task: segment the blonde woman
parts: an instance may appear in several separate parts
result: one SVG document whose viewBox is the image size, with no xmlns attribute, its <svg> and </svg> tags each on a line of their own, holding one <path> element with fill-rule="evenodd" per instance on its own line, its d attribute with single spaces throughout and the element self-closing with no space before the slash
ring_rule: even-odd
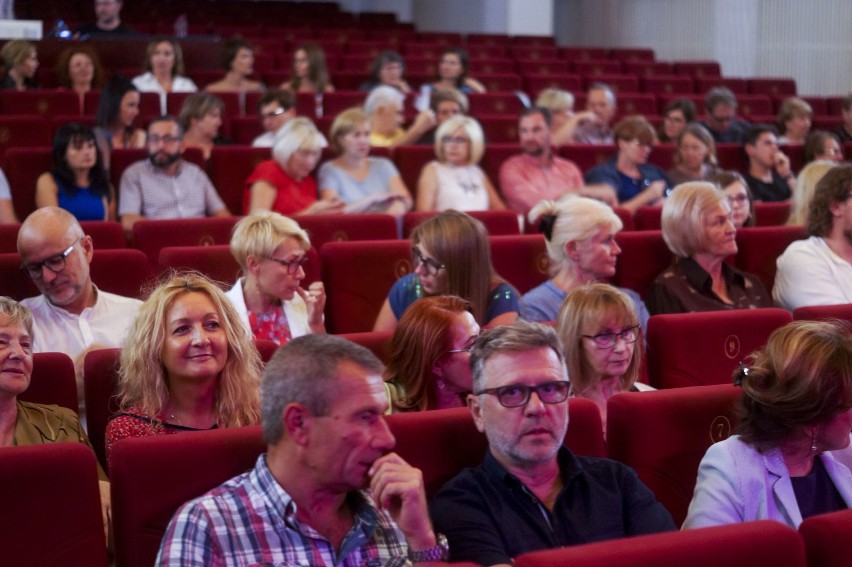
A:
<svg viewBox="0 0 852 567">
<path fill-rule="evenodd" d="M 807 224 L 807 219 L 811 201 L 813 197 L 817 183 L 822 179 L 827 172 L 837 165 L 836 161 L 818 160 L 809 163 L 801 170 L 797 178 L 797 190 L 793 194 L 790 216 L 786 225 L 795 225 L 802 226 Z"/>
</svg>

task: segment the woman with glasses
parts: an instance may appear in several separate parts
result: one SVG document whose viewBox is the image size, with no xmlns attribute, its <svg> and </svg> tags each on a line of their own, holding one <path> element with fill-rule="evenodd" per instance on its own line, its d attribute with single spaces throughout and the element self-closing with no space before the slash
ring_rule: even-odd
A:
<svg viewBox="0 0 852 567">
<path fill-rule="evenodd" d="M 74 122 L 60 128 L 55 135 L 53 143 L 53 169 L 40 175 L 36 183 L 36 206 L 40 208 L 50 206 L 63 208 L 80 220 L 115 220 L 116 210 L 115 192 L 108 179 L 96 142 L 95 133 L 88 127 Z"/>
<path fill-rule="evenodd" d="M 673 157 L 674 167 L 667 172 L 670 183 L 674 186 L 689 181 L 697 181 L 706 180 L 713 175 L 717 168 L 717 163 L 715 143 L 709 131 L 703 126 L 696 122 L 685 127 L 677 139 L 676 150 Z"/>
<path fill-rule="evenodd" d="M 738 270 L 725 260 L 737 253 L 736 228 L 733 223 L 728 196 L 715 185 L 705 182 L 689 182 L 678 186 L 664 204 L 662 214 L 662 233 L 667 246 L 675 256 L 672 265 L 659 275 L 652 284 L 647 299 L 651 314 L 677 313 L 772 307 L 772 298 L 756 276 Z"/>
<path fill-rule="evenodd" d="M 641 116 L 630 116 L 619 122 L 615 127 L 613 133 L 618 151 L 617 155 L 608 161 L 593 168 L 586 173 L 585 180 L 587 185 L 605 184 L 611 187 L 616 193 L 620 206 L 634 213 L 639 207 L 661 204 L 667 189 L 671 185 L 665 173 L 658 166 L 647 163 L 656 137 L 651 123 Z"/>
<path fill-rule="evenodd" d="M 641 371 L 644 348 L 642 331 L 631 300 L 627 295 L 607 284 L 595 283 L 579 287 L 569 293 L 558 316 L 557 331 L 563 343 L 570 382 L 573 396 L 591 399 L 599 407 L 605 432 L 608 399 L 618 392 L 648 390 L 653 388 L 637 382 Z"/>
<path fill-rule="evenodd" d="M 743 388 L 738 410 L 737 434 L 710 446 L 699 466 L 697 481 L 683 528 L 688 529 L 769 519 L 796 529 L 809 516 L 852 508 L 852 474 L 839 457 L 847 457 L 852 429 L 852 325 L 845 320 L 796 321 L 774 331 L 763 349 L 750 356 L 749 364 L 735 372 L 735 384 Z"/>
<path fill-rule="evenodd" d="M 731 210 L 731 219 L 737 231 L 746 226 L 754 226 L 755 224 L 752 193 L 745 179 L 738 172 L 731 170 L 718 170 L 706 180 L 721 188 L 727 196 Z"/>
<path fill-rule="evenodd" d="M 325 333 L 323 312 L 326 299 L 323 282 L 313 282 L 306 290 L 300 285 L 305 276 L 304 266 L 310 246 L 309 237 L 296 221 L 273 212 L 259 211 L 243 218 L 235 225 L 230 243 L 231 252 L 241 267 L 243 275 L 226 294 L 246 328 L 250 330 L 255 338 L 270 340 L 279 345 L 286 344 L 290 339 L 310 333 Z"/>
<path fill-rule="evenodd" d="M 455 295 L 470 303 L 470 310 L 477 324 L 486 327 L 512 323 L 517 319 L 519 311 L 519 293 L 495 272 L 491 263 L 491 254 L 487 231 L 481 222 L 463 213 L 451 210 L 429 218 L 416 227 L 411 236 L 414 271 L 396 281 L 381 309 L 374 326 L 374 331 L 392 332 L 408 307 L 418 299 L 426 296 Z"/>
<path fill-rule="evenodd" d="M 479 334 L 480 328 L 473 316 L 468 302 L 456 296 L 436 296 L 418 299 L 406 310 L 394 332 L 391 342 L 391 354 L 385 375 L 386 383 L 391 400 L 391 411 L 418 411 L 466 406 L 464 396 L 472 390 L 472 380 L 469 362 L 470 352 Z"/>
<path fill-rule="evenodd" d="M 529 321 L 542 322 L 555 321 L 562 305 L 569 292 L 583 285 L 607 280 L 615 275 L 617 258 L 621 251 L 614 237 L 622 228 L 622 222 L 609 206 L 590 198 L 568 195 L 557 201 L 545 200 L 534 206 L 529 215 L 530 222 L 538 226 L 540 232 L 544 235 L 549 259 L 550 279 L 526 293 L 522 299 L 522 317 Z M 630 298 L 642 329 L 646 328 L 649 316 L 646 306 L 637 292 L 627 289 L 620 290 Z"/>
<path fill-rule="evenodd" d="M 107 460 L 116 442 L 124 439 L 257 424 L 259 419 L 260 356 L 238 314 L 224 294 L 214 283 L 197 273 L 173 275 L 155 289 L 142 305 L 120 356 L 118 394 L 120 410 L 108 423 L 105 436 Z"/>
<path fill-rule="evenodd" d="M 438 159 L 427 164 L 422 171 L 418 183 L 416 202 L 416 211 L 441 211 L 452 209 L 463 211 L 504 210 L 506 206 L 485 173 L 478 165 L 484 152 L 484 137 L 480 124 L 473 118 L 465 116 L 455 116 L 446 120 L 438 127 L 435 137 L 435 152 Z"/>
</svg>

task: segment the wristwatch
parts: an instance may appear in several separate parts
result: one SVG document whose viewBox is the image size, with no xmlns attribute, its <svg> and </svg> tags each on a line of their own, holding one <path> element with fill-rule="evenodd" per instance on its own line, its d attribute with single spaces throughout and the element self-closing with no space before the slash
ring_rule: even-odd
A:
<svg viewBox="0 0 852 567">
<path fill-rule="evenodd" d="M 436 545 L 430 548 L 423 550 L 413 550 L 409 548 L 408 555 L 409 559 L 414 563 L 433 561 L 447 561 L 449 558 L 449 546 L 448 541 L 445 535 L 438 533 L 436 536 Z"/>
</svg>

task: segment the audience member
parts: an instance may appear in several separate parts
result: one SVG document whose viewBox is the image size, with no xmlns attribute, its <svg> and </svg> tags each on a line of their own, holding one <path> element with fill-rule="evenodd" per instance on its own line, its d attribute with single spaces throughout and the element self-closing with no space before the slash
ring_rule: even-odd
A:
<svg viewBox="0 0 852 567">
<path fill-rule="evenodd" d="M 810 133 L 807 138 L 804 146 L 805 160 L 806 164 L 816 160 L 827 160 L 836 162 L 840 162 L 844 161 L 844 156 L 843 149 L 836 134 L 820 130 L 815 130 Z"/>
<path fill-rule="evenodd" d="M 535 107 L 544 108 L 550 112 L 551 116 L 551 133 L 553 136 L 562 129 L 564 125 L 573 114 L 575 99 L 571 93 L 565 90 L 554 88 L 548 88 L 539 92 L 534 104 Z"/>
<path fill-rule="evenodd" d="M 371 65 L 369 80 L 360 86 L 360 90 L 365 91 L 370 91 L 379 86 L 384 85 L 396 88 L 406 95 L 413 92 L 411 87 L 404 78 L 405 68 L 404 60 L 398 52 L 391 50 L 386 50 L 379 53 Z"/>
<path fill-rule="evenodd" d="M 59 54 L 55 68 L 55 72 L 58 88 L 72 90 L 78 94 L 80 113 L 83 114 L 85 97 L 86 93 L 94 89 L 100 89 L 104 83 L 105 75 L 96 52 L 90 47 L 83 45 L 78 45 L 64 50 Z"/>
<path fill-rule="evenodd" d="M 787 225 L 792 225 L 805 226 L 807 222 L 810 205 L 814 195 L 817 184 L 824 176 L 827 172 L 838 164 L 834 161 L 818 160 L 807 164 L 800 172 L 797 178 L 797 189 L 793 196 L 790 213 L 790 217 L 788 218 Z"/>
<path fill-rule="evenodd" d="M 573 162 L 553 155 L 550 126 L 552 119 L 549 111 L 543 108 L 533 107 L 522 111 L 518 124 L 518 131 L 522 153 L 511 157 L 502 164 L 499 173 L 499 180 L 501 191 L 510 209 L 524 216 L 538 202 L 545 199 L 557 199 L 564 194 L 573 193 L 586 194 L 581 171 Z M 603 199 L 609 198 L 612 205 L 618 204 L 613 190 L 600 195 Z"/>
<path fill-rule="evenodd" d="M 790 310 L 803 306 L 845 304 L 852 303 L 852 164 L 843 164 L 831 168 L 816 185 L 807 214 L 806 227 L 809 239 L 792 242 L 777 260 L 777 271 L 773 291 L 774 300 L 783 307 Z"/>
<path fill-rule="evenodd" d="M 309 93 L 322 94 L 331 92 L 335 90 L 330 81 L 325 54 L 321 47 L 309 43 L 298 46 L 294 53 L 291 79 L 281 84 L 279 88 L 296 93 Z"/>
<path fill-rule="evenodd" d="M 413 144 L 435 125 L 435 116 L 430 110 L 421 111 L 407 130 L 402 127 L 405 96 L 396 88 L 384 85 L 371 90 L 364 103 L 364 111 L 368 115 L 372 129 L 370 137 L 370 145 L 377 147 L 391 147 Z"/>
<path fill-rule="evenodd" d="M 696 121 L 697 115 L 696 109 L 693 100 L 682 98 L 670 100 L 666 105 L 663 111 L 663 122 L 662 127 L 658 132 L 658 138 L 661 143 L 675 143 L 686 127 Z"/>
<path fill-rule="evenodd" d="M 134 298 L 125 297 L 99 290 L 91 280 L 90 267 L 94 248 L 92 238 L 84 233 L 78 221 L 67 211 L 54 207 L 45 207 L 36 210 L 26 218 L 18 233 L 17 248 L 22 260 L 22 266 L 42 295 L 20 302 L 32 311 L 35 333 L 31 336 L 33 352 L 64 352 L 74 360 L 77 373 L 78 398 L 80 418 L 85 425 L 85 402 L 82 379 L 83 358 L 90 349 L 119 347 L 123 345 L 127 332 L 137 315 L 141 302 Z"/>
<path fill-rule="evenodd" d="M 447 535 L 452 561 L 472 561 L 487 565 L 509 565 L 517 555 L 532 551 L 676 529 L 670 515 L 632 470 L 617 461 L 575 455 L 562 444 L 569 424 L 568 406 L 569 382 L 561 343 L 551 327 L 520 321 L 512 325 L 494 328 L 483 333 L 475 343 L 471 357 L 474 391 L 467 402 L 477 428 L 487 436 L 489 449 L 481 466 L 466 469 L 446 484 L 431 502 L 430 511 L 436 529 Z"/>
<path fill-rule="evenodd" d="M 429 107 L 434 116 L 434 126 L 424 133 L 415 143 L 419 145 L 434 145 L 435 141 L 435 134 L 438 128 L 444 121 L 457 115 L 468 115 L 469 107 L 468 97 L 463 93 L 453 88 L 447 89 L 435 89 L 430 92 Z"/>
<path fill-rule="evenodd" d="M 140 128 L 135 127 L 135 121 L 139 114 L 140 94 L 134 85 L 125 78 L 117 76 L 110 79 L 106 84 L 101 94 L 97 111 L 95 117 L 95 126 L 94 131 L 98 147 L 104 162 L 104 168 L 109 171 L 111 150 L 115 149 L 136 148 L 143 148 L 146 144 L 146 132 Z"/>
<path fill-rule="evenodd" d="M 749 169 L 744 175 L 754 197 L 757 201 L 784 201 L 790 199 L 796 188 L 796 178 L 791 168 L 789 157 L 779 150 L 775 131 L 771 126 L 763 125 L 756 125 L 749 129 L 745 136 L 744 143 L 744 148 L 749 160 Z"/>
<path fill-rule="evenodd" d="M 759 520 L 774 520 L 795 529 L 809 516 L 846 509 L 852 506 L 852 472 L 829 453 L 849 446 L 852 423 L 852 324 L 835 321 L 796 321 L 774 331 L 765 348 L 750 356 L 750 365 L 735 372 L 735 383 L 742 387 L 737 434 L 710 446 L 700 464 L 695 489 L 683 527 L 689 529 Z"/>
<path fill-rule="evenodd" d="M 111 184 L 105 171 L 100 153 L 97 148 L 94 132 L 88 127 L 77 123 L 70 123 L 60 127 L 53 139 L 53 166 L 51 171 L 40 175 L 36 183 L 36 207 L 59 207 L 69 212 L 79 220 L 116 220 L 116 206 L 115 191 Z"/>
<path fill-rule="evenodd" d="M 446 49 L 441 53 L 438 68 L 438 79 L 431 85 L 432 89 L 439 89 L 454 88 L 465 94 L 477 93 L 483 93 L 487 90 L 484 85 L 472 77 L 468 76 L 468 53 L 463 49 L 456 47 Z"/>
<path fill-rule="evenodd" d="M 726 195 L 731 209 L 731 220 L 737 230 L 747 226 L 755 226 L 753 199 L 749 187 L 742 175 L 735 171 L 718 169 L 706 180 L 721 188 Z"/>
<path fill-rule="evenodd" d="M 672 186 L 689 181 L 699 181 L 708 180 L 715 173 L 717 166 L 716 150 L 714 141 L 711 134 L 701 125 L 697 123 L 691 123 L 684 128 L 678 137 L 676 150 L 673 157 L 674 167 L 666 173 Z"/>
<path fill-rule="evenodd" d="M 26 40 L 14 39 L 6 42 L 0 50 L 0 54 L 6 73 L 0 81 L 0 89 L 24 91 L 37 88 L 35 76 L 39 63 L 35 46 Z"/>
<path fill-rule="evenodd" d="M 267 451 L 252 469 L 181 507 L 170 523 L 161 546 L 156 565 L 181 567 L 231 563 L 236 558 L 251 564 L 265 563 L 324 566 L 341 565 L 398 565 L 447 559 L 446 539 L 432 531 L 421 473 L 390 451 L 396 442 L 382 415 L 388 407 L 382 381 L 382 364 L 366 349 L 337 336 L 313 335 L 296 339 L 276 352 L 264 371 L 262 389 L 262 422 Z"/>
<path fill-rule="evenodd" d="M 746 133 L 750 127 L 749 123 L 736 119 L 737 101 L 733 92 L 726 87 L 718 86 L 710 89 L 707 93 L 704 100 L 705 112 L 705 120 L 702 124 L 709 130 L 716 143 L 735 143 L 740 144 L 744 142 Z"/>
<path fill-rule="evenodd" d="M 222 48 L 221 63 L 226 73 L 222 79 L 206 86 L 204 90 L 211 92 L 243 92 L 264 91 L 264 86 L 261 82 L 250 79 L 253 73 L 254 55 L 252 45 L 240 38 L 233 38 L 224 42 Z"/>
<path fill-rule="evenodd" d="M 160 113 L 167 114 L 167 92 L 186 92 L 193 93 L 199 90 L 191 78 L 184 76 L 185 70 L 181 46 L 178 42 L 170 38 L 159 38 L 149 42 L 147 47 L 145 64 L 146 72 L 133 78 L 133 83 L 140 92 L 153 92 L 159 94 L 160 100 Z"/>
<path fill-rule="evenodd" d="M 276 134 L 286 122 L 296 117 L 295 97 L 291 91 L 279 89 L 273 89 L 265 92 L 258 101 L 257 106 L 258 115 L 264 132 L 252 141 L 252 147 L 264 147 L 273 148 Z"/>
<path fill-rule="evenodd" d="M 11 188 L 7 179 L 2 169 L 0 169 L 0 224 L 6 224 L 19 223 L 13 206 L 11 194 Z"/>
<path fill-rule="evenodd" d="M 220 129 L 223 123 L 224 102 L 215 95 L 205 92 L 191 94 L 184 101 L 178 118 L 183 134 L 182 148 L 198 148 L 202 151 L 205 161 L 210 159 L 214 145 L 226 145 L 231 142 L 220 134 Z"/>
<path fill-rule="evenodd" d="M 607 84 L 597 82 L 590 85 L 587 91 L 586 100 L 586 110 L 572 115 L 554 135 L 554 144 L 558 146 L 566 144 L 614 144 L 614 139 L 611 124 L 617 110 L 615 94 Z"/>
<path fill-rule="evenodd" d="M 411 236 L 414 271 L 394 283 L 374 325 L 374 331 L 390 332 L 396 328 L 398 321 L 409 306 L 420 297 L 439 295 L 455 295 L 469 302 L 470 310 L 478 324 L 482 326 L 494 326 L 514 322 L 520 310 L 518 292 L 493 270 L 487 230 L 481 222 L 461 212 L 450 210 L 429 218 L 416 227 Z"/>
<path fill-rule="evenodd" d="M 363 110 L 359 106 L 340 113 L 335 119 L 331 128 L 331 143 L 338 157 L 323 164 L 318 173 L 320 195 L 322 199 L 334 200 L 341 199 L 346 205 L 346 212 L 368 213 L 379 212 L 400 216 L 411 210 L 412 198 L 395 165 L 387 158 L 369 157 L 371 124 Z"/>
<path fill-rule="evenodd" d="M 470 350 L 479 334 L 480 328 L 473 316 L 468 302 L 456 296 L 441 295 L 418 299 L 403 314 L 391 340 L 391 355 L 385 375 L 385 379 L 391 403 L 391 411 L 420 411 L 466 406 L 466 397 L 472 389 L 469 359 Z"/>
<path fill-rule="evenodd" d="M 813 113 L 811 106 L 804 100 L 798 97 L 789 97 L 782 102 L 777 119 L 778 130 L 781 135 L 778 141 L 779 144 L 797 145 L 803 145 L 811 129 L 811 121 Z"/>
<path fill-rule="evenodd" d="M 147 138 L 148 158 L 130 165 L 123 173 L 120 182 L 119 217 L 126 231 L 130 234 L 133 225 L 142 218 L 156 219 L 194 218 L 208 216 L 230 217 L 230 213 L 208 177 L 201 168 L 181 158 L 183 133 L 177 119 L 171 116 L 160 116 L 151 121 L 148 127 Z"/>
<path fill-rule="evenodd" d="M 246 328 L 250 330 L 255 338 L 270 340 L 279 345 L 285 344 L 292 338 L 311 333 L 326 333 L 323 312 L 326 299 L 323 282 L 311 282 L 306 290 L 299 285 L 305 277 L 304 266 L 308 260 L 307 252 L 311 247 L 308 234 L 293 220 L 271 211 L 260 211 L 244 217 L 235 225 L 230 244 L 231 253 L 240 265 L 243 275 L 226 294 Z"/>
<path fill-rule="evenodd" d="M 595 403 L 600 412 L 605 436 L 607 420 L 607 402 L 611 396 L 621 392 L 653 390 L 653 388 L 637 381 L 641 373 L 644 349 L 643 330 L 634 308 L 635 300 L 616 288 L 604 283 L 594 283 L 581 286 L 570 292 L 560 310 L 557 325 L 557 332 L 562 341 L 570 384 L 570 396 L 589 399 Z"/>
<path fill-rule="evenodd" d="M 134 31 L 128 26 L 121 21 L 120 12 L 123 6 L 123 0 L 95 0 L 94 5 L 96 20 L 95 22 L 86 24 L 77 29 L 75 33 L 75 38 L 85 39 L 92 38 L 106 38 L 133 35 Z"/>
<path fill-rule="evenodd" d="M 838 138 L 841 143 L 844 143 L 852 141 L 852 91 L 843 99 L 841 108 L 842 118 L 842 124 L 834 133 Z"/>
<path fill-rule="evenodd" d="M 272 151 L 273 159 L 260 162 L 246 181 L 244 197 L 244 212 L 248 214 L 260 210 L 270 210 L 285 215 L 342 213 L 344 203 L 338 198 L 318 199 L 317 183 L 311 175 L 319 160 L 322 148 L 327 147 L 327 141 L 311 121 L 305 118 L 297 117 L 287 122 L 278 133 Z"/>
<path fill-rule="evenodd" d="M 421 211 L 441 211 L 452 209 L 463 211 L 502 210 L 506 207 L 496 190 L 482 169 L 478 165 L 484 152 L 484 136 L 480 125 L 474 118 L 463 116 L 455 116 L 443 122 L 436 132 L 435 151 L 437 159 L 426 164 L 420 174 L 416 195 L 416 210 Z"/>
<path fill-rule="evenodd" d="M 529 221 L 537 226 L 544 236 L 548 254 L 550 279 L 527 292 L 522 299 L 522 318 L 535 322 L 555 321 L 566 296 L 575 289 L 587 284 L 606 281 L 615 275 L 617 258 L 621 251 L 614 237 L 622 228 L 622 222 L 609 206 L 593 199 L 571 196 L 567 196 L 557 201 L 542 201 L 529 212 Z M 645 330 L 649 316 L 647 308 L 637 292 L 624 288 L 619 288 L 631 301 L 639 324 Z"/>
<path fill-rule="evenodd" d="M 585 182 L 590 185 L 601 184 L 610 187 L 617 195 L 619 205 L 633 212 L 640 207 L 660 204 L 663 199 L 670 184 L 664 172 L 657 166 L 647 162 L 652 150 L 655 134 L 652 126 L 644 117 L 636 115 L 625 118 L 616 125 L 614 132 L 618 153 L 608 161 L 593 168 L 586 173 Z"/>
<path fill-rule="evenodd" d="M 726 194 L 713 184 L 705 182 L 689 182 L 679 186 L 665 202 L 662 212 L 662 233 L 667 246 L 675 256 L 673 263 L 654 280 L 648 295 L 648 306 L 652 314 L 660 314 L 772 307 L 771 297 L 758 278 L 735 268 L 725 260 L 737 253 L 736 232 L 731 216 L 731 208 Z"/>
<path fill-rule="evenodd" d="M 111 418 L 106 429 L 106 450 L 108 461 L 115 443 L 123 439 L 226 427 L 237 427 L 256 424 L 259 420 L 259 385 L 262 366 L 258 352 L 234 308 L 219 288 L 200 274 L 190 273 L 172 276 L 156 288 L 143 304 L 120 356 L 118 392 L 120 411 Z"/>
</svg>

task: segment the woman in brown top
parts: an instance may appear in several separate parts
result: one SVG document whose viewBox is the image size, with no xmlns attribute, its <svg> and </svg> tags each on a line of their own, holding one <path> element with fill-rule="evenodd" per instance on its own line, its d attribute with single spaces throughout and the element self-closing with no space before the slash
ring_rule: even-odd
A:
<svg viewBox="0 0 852 567">
<path fill-rule="evenodd" d="M 672 265 L 657 277 L 650 289 L 647 303 L 651 313 L 656 314 L 772 307 L 771 297 L 757 277 L 734 268 L 724 260 L 737 253 L 736 229 L 732 221 L 731 208 L 726 194 L 712 184 L 704 182 L 690 182 L 678 186 L 663 206 L 662 221 L 663 239 L 676 257 Z"/>
</svg>

